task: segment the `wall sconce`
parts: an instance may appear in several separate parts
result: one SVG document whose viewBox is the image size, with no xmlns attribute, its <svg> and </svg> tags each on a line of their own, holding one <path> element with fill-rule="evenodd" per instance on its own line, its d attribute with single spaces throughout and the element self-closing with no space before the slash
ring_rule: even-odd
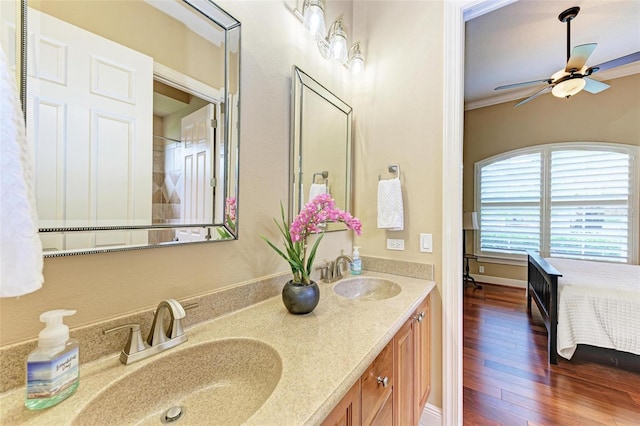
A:
<svg viewBox="0 0 640 426">
<path fill-rule="evenodd" d="M 326 31 L 324 17 L 324 7 L 321 0 L 305 0 L 303 8 L 303 13 L 302 20 L 305 28 L 318 40 L 323 38 Z"/>
<path fill-rule="evenodd" d="M 340 63 L 349 69 L 354 74 L 360 73 L 364 68 L 364 57 L 360 49 L 360 42 L 355 43 L 352 47 L 348 49 L 347 36 L 342 23 L 342 18 L 339 18 L 331 24 L 325 38 L 324 6 L 322 0 L 304 0 L 302 13 L 296 8 L 293 13 L 301 20 L 305 28 L 309 31 L 316 41 L 319 49 L 323 57 Z"/>
</svg>

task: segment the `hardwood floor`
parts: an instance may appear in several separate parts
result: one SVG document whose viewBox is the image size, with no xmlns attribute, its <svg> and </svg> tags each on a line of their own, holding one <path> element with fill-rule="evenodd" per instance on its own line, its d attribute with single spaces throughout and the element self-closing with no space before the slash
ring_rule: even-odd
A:
<svg viewBox="0 0 640 426">
<path fill-rule="evenodd" d="M 550 366 L 547 361 L 546 330 L 534 304 L 532 317 L 526 313 L 525 290 L 484 284 L 481 290 L 465 289 L 464 314 L 463 409 L 464 425 L 640 425 L 640 374 L 614 367 L 587 361 L 568 361 L 560 357 L 558 365 Z"/>
</svg>

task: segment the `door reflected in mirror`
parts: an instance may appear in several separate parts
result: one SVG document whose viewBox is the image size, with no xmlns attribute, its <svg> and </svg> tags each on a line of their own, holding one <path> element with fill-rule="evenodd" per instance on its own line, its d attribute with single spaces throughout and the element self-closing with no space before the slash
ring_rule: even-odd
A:
<svg viewBox="0 0 640 426">
<path fill-rule="evenodd" d="M 237 174 L 240 23 L 207 0 L 174 1 L 149 0 L 77 2 L 33 0 L 28 6 L 27 75 L 27 132 L 35 147 L 35 186 L 41 235 L 46 255 L 126 249 L 178 243 L 234 239 L 236 235 Z"/>
<path fill-rule="evenodd" d="M 290 219 L 296 216 L 304 205 L 318 194 L 329 193 L 341 210 L 351 211 L 351 120 L 352 108 L 315 80 L 295 66 L 293 73 L 293 94 L 292 98 L 293 110 L 290 175 Z M 342 223 L 328 223 L 325 229 L 329 231 L 346 229 Z"/>
</svg>

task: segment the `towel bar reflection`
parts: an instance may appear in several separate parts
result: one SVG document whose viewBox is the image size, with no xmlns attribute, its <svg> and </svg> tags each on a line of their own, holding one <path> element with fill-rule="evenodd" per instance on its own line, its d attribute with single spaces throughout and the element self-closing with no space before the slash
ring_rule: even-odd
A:
<svg viewBox="0 0 640 426">
<path fill-rule="evenodd" d="M 328 179 L 328 171 L 321 171 L 323 172 L 318 172 L 313 174 L 312 183 L 317 183 L 315 178 L 319 176 L 322 180 L 320 183 L 327 183 Z"/>
<path fill-rule="evenodd" d="M 399 180 L 401 175 L 400 169 L 400 166 L 397 164 L 390 164 L 389 166 L 388 164 L 388 169 L 389 173 L 396 174 L 395 178 L 396 176 Z M 379 174 L 378 178 L 379 182 L 382 178 Z"/>
</svg>

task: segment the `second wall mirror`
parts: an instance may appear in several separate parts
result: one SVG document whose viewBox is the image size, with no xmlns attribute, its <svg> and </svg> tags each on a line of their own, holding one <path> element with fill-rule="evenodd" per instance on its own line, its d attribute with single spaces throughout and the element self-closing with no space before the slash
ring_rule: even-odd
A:
<svg viewBox="0 0 640 426">
<path fill-rule="evenodd" d="M 304 205 L 316 195 L 322 193 L 329 193 L 343 211 L 351 211 L 352 143 L 352 108 L 330 91 L 299 68 L 294 66 L 293 73 L 290 167 L 290 221 L 296 216 Z M 347 229 L 340 223 L 327 223 L 326 231 Z"/>
</svg>

